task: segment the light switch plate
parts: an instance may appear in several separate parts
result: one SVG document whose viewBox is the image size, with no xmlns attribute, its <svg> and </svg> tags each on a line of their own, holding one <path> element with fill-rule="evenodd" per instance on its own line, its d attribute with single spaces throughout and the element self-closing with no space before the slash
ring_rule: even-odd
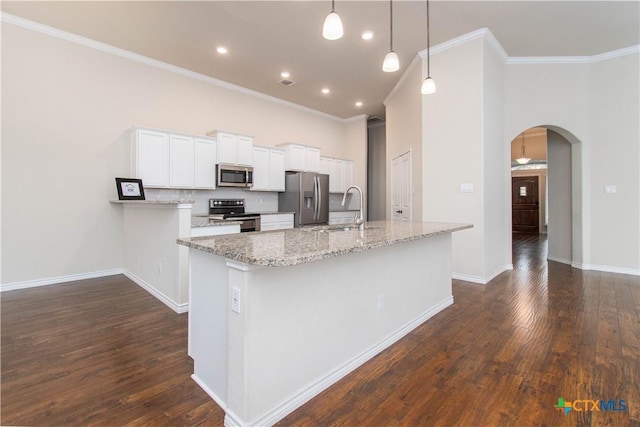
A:
<svg viewBox="0 0 640 427">
<path fill-rule="evenodd" d="M 615 185 L 605 185 L 604 190 L 605 193 L 608 194 L 613 194 L 617 193 L 617 186 Z"/>
<path fill-rule="evenodd" d="M 239 288 L 233 287 L 232 290 L 231 306 L 231 310 L 236 313 L 240 313 L 241 295 L 241 291 Z"/>
</svg>

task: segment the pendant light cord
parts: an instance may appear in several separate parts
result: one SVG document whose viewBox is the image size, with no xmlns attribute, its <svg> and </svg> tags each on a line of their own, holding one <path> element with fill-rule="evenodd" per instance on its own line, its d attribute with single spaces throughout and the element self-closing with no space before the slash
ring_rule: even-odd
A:
<svg viewBox="0 0 640 427">
<path fill-rule="evenodd" d="M 336 12 L 335 11 L 335 0 L 332 0 L 332 13 Z"/>
<path fill-rule="evenodd" d="M 393 0 L 390 0 L 390 46 L 390 51 L 393 51 L 393 4 Z"/>
<path fill-rule="evenodd" d="M 430 76 L 430 27 L 429 4 L 429 0 L 426 0 L 427 25 L 427 74 L 429 78 Z"/>
</svg>

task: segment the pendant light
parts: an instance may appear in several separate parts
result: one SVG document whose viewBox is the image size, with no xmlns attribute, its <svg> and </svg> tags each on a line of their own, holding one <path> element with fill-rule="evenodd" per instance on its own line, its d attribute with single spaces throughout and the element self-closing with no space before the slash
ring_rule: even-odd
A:
<svg viewBox="0 0 640 427">
<path fill-rule="evenodd" d="M 531 159 L 526 157 L 525 154 L 525 136 L 523 131 L 522 133 L 522 140 L 521 153 L 521 157 L 514 160 L 519 164 L 522 165 L 529 163 Z"/>
<path fill-rule="evenodd" d="M 323 29 L 323 37 L 328 40 L 335 40 L 340 39 L 343 35 L 343 26 L 341 20 L 339 16 L 335 11 L 335 0 L 332 0 L 332 9 L 326 18 L 324 22 Z"/>
<path fill-rule="evenodd" d="M 436 87 L 435 82 L 430 76 L 430 33 L 429 4 L 429 0 L 426 0 L 427 27 L 427 78 L 423 82 L 421 88 L 421 94 L 432 94 L 436 92 Z"/>
<path fill-rule="evenodd" d="M 394 72 L 399 70 L 399 59 L 397 54 L 393 50 L 393 9 L 392 0 L 390 0 L 390 50 L 387 54 L 384 59 L 382 68 L 384 72 Z"/>
</svg>

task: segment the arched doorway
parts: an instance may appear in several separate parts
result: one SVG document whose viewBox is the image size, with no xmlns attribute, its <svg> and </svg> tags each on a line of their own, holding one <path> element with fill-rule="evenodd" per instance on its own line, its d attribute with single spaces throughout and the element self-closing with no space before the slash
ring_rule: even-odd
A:
<svg viewBox="0 0 640 427">
<path fill-rule="evenodd" d="M 551 125 L 539 125 L 522 131 L 511 142 L 512 176 L 523 176 L 534 177 L 538 183 L 539 195 L 539 209 L 537 213 L 539 220 L 539 227 L 536 232 L 548 235 L 548 248 L 547 259 L 564 263 L 577 267 L 581 267 L 583 258 L 582 217 L 582 153 L 580 141 L 572 134 L 563 128 Z M 519 198 L 519 188 L 512 188 L 512 206 L 515 198 Z M 521 165 L 515 160 L 520 157 L 530 159 Z M 526 188 L 521 193 L 526 194 Z"/>
</svg>

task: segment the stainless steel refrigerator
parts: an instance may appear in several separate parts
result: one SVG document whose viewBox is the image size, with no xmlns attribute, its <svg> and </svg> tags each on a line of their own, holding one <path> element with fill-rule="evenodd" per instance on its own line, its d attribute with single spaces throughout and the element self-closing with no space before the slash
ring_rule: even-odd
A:
<svg viewBox="0 0 640 427">
<path fill-rule="evenodd" d="M 287 171 L 285 177 L 285 192 L 279 194 L 279 211 L 284 212 L 290 211 L 295 213 L 294 219 L 296 228 L 306 225 L 315 225 L 328 224 L 329 210 L 329 176 L 325 174 L 314 173 L 310 172 L 295 172 Z"/>
</svg>

